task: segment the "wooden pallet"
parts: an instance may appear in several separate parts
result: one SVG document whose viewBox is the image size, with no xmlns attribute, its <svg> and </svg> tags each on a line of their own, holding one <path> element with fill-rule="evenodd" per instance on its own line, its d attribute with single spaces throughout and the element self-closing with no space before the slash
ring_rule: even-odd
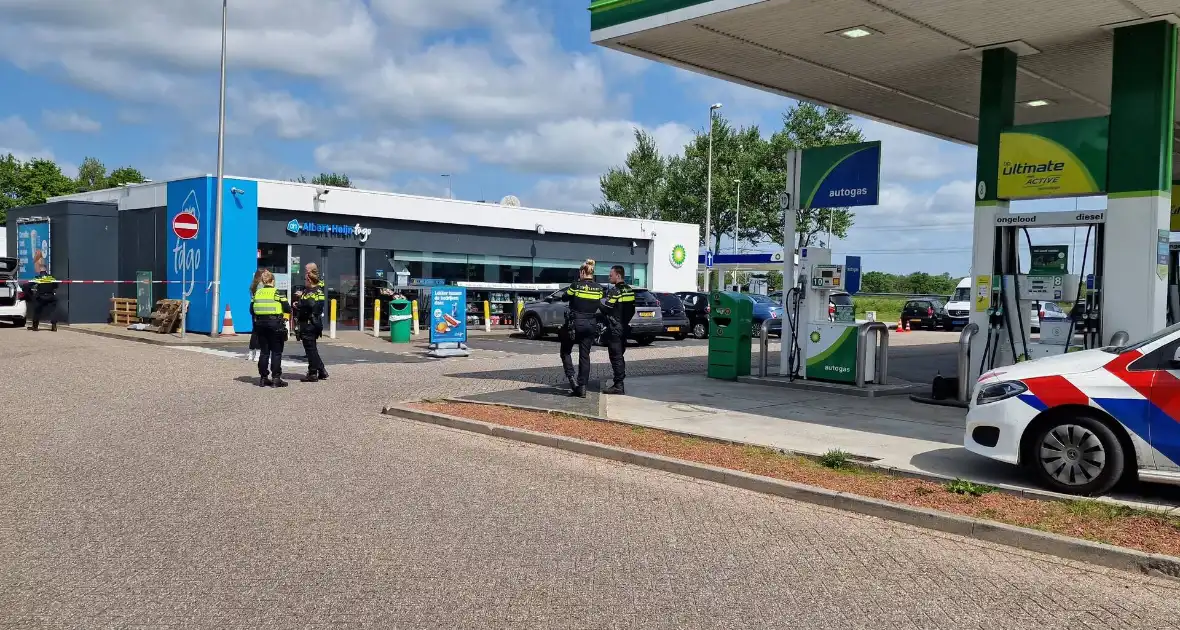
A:
<svg viewBox="0 0 1180 630">
<path fill-rule="evenodd" d="M 152 315 L 152 319 L 151 324 L 147 327 L 149 331 L 165 334 L 169 334 L 176 331 L 180 325 L 182 302 L 179 300 L 159 300 L 156 305 Z"/>
<path fill-rule="evenodd" d="M 110 324 L 125 327 L 130 325 L 139 321 L 137 314 L 137 300 L 134 298 L 111 298 L 112 306 L 110 313 Z"/>
</svg>

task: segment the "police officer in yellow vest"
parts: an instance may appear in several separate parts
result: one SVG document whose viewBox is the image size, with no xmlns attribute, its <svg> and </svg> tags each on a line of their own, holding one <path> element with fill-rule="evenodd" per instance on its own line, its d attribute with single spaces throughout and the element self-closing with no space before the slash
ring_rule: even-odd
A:
<svg viewBox="0 0 1180 630">
<path fill-rule="evenodd" d="M 605 290 L 594 281 L 595 260 L 587 259 L 579 269 L 579 279 L 564 290 L 561 295 L 561 300 L 569 304 L 565 326 L 561 329 L 560 342 L 560 354 L 565 374 L 570 384 L 572 396 L 586 397 L 586 388 L 590 372 L 590 355 L 597 333 L 597 315 Z M 572 362 L 572 350 L 574 345 L 578 345 L 579 353 L 578 370 L 576 380 Z"/>
<path fill-rule="evenodd" d="M 257 290 L 252 298 L 250 309 L 257 330 L 260 349 L 258 368 L 260 376 L 259 386 L 287 387 L 287 383 L 282 380 L 281 358 L 287 335 L 285 315 L 291 312 L 290 304 L 284 295 L 275 289 L 275 279 L 272 272 L 264 271 L 260 277 L 261 286 Z"/>
<path fill-rule="evenodd" d="M 609 280 L 612 285 L 607 291 L 602 303 L 602 309 L 606 319 L 607 327 L 605 336 L 609 359 L 612 368 L 614 381 L 611 387 L 603 390 L 603 394 L 624 394 L 625 364 L 624 354 L 630 330 L 630 322 L 635 312 L 635 294 L 633 289 L 624 282 L 625 271 L 622 266 L 616 265 L 611 268 Z"/>
<path fill-rule="evenodd" d="M 31 284 L 33 291 L 33 311 L 32 323 L 28 330 L 37 331 L 43 316 L 47 313 L 51 324 L 51 331 L 57 331 L 57 300 L 56 291 L 60 283 L 49 272 L 43 272 L 35 278 Z"/>
</svg>

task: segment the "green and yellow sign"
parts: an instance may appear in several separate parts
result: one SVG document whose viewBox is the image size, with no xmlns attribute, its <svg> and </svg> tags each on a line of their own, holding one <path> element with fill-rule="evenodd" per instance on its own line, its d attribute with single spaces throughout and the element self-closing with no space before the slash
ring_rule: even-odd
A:
<svg viewBox="0 0 1180 630">
<path fill-rule="evenodd" d="M 1180 183 L 1174 181 L 1171 190 L 1170 213 L 1170 231 L 1175 232 L 1180 230 Z"/>
<path fill-rule="evenodd" d="M 1001 133 L 997 195 L 1001 199 L 1026 199 L 1081 196 L 1104 194 L 1106 187 L 1109 122 L 1107 116 L 1014 127 Z"/>
</svg>

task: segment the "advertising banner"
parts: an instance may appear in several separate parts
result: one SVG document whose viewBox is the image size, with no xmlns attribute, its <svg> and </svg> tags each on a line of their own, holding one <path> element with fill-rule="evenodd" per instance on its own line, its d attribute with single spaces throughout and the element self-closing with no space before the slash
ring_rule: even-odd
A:
<svg viewBox="0 0 1180 630">
<path fill-rule="evenodd" d="M 999 154 L 997 194 L 1000 199 L 1028 199 L 1082 196 L 1103 194 L 1106 189 L 1109 122 L 1107 116 L 1014 127 L 1001 133 Z"/>
<path fill-rule="evenodd" d="M 800 208 L 840 208 L 878 205 L 879 195 L 881 152 L 881 142 L 860 143 L 803 149 L 799 177 L 801 200 Z"/>
<path fill-rule="evenodd" d="M 466 289 L 459 287 L 437 287 L 431 290 L 430 343 L 434 344 L 453 343 L 463 343 L 467 341 L 466 309 Z"/>
<path fill-rule="evenodd" d="M 40 272 L 51 273 L 51 245 L 50 220 L 47 216 L 17 220 L 17 249 L 18 269 L 17 278 L 21 280 L 28 280 L 33 278 Z"/>
<path fill-rule="evenodd" d="M 1028 276 L 1056 276 L 1068 273 L 1068 254 L 1069 246 L 1063 245 L 1033 245 L 1031 249 L 1031 263 Z"/>
</svg>

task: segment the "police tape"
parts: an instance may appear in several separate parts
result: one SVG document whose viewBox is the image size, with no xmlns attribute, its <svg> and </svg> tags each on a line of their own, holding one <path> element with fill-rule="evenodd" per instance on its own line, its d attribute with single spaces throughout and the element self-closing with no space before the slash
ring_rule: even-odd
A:
<svg viewBox="0 0 1180 630">
<path fill-rule="evenodd" d="M 178 281 L 158 280 L 148 281 L 126 280 L 69 280 L 55 279 L 54 282 L 65 284 L 157 284 L 192 284 L 192 281 Z"/>
</svg>

